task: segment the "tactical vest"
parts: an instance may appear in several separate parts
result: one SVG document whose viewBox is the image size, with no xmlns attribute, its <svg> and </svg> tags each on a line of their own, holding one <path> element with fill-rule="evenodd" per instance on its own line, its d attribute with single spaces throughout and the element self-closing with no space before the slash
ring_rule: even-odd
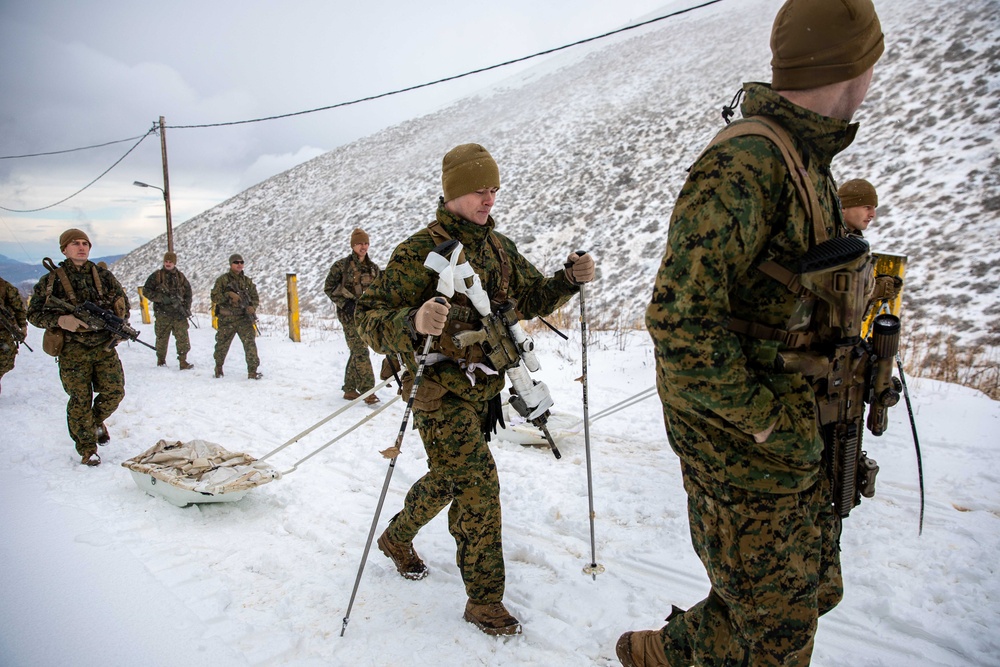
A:
<svg viewBox="0 0 1000 667">
<path fill-rule="evenodd" d="M 767 116 L 755 116 L 730 124 L 716 135 L 709 147 L 735 137 L 752 135 L 766 137 L 779 149 L 798 197 L 804 209 L 812 231 L 812 249 L 793 267 L 784 267 L 771 260 L 760 263 L 756 268 L 771 278 L 786 286 L 797 298 L 795 309 L 783 329 L 732 317 L 728 324 L 729 330 L 754 338 L 777 341 L 792 349 L 806 349 L 818 343 L 860 336 L 869 291 L 874 277 L 873 261 L 866 241 L 857 237 L 831 237 L 827 230 L 818 196 L 801 156 L 788 133 L 775 119 Z"/>
<path fill-rule="evenodd" d="M 456 293 L 451 300 L 452 304 L 444 331 L 435 340 L 431 349 L 458 361 L 470 364 L 482 362 L 486 355 L 481 345 L 476 343 L 460 350 L 451 339 L 455 334 L 466 331 L 481 329 L 481 317 L 465 294 Z M 496 254 L 501 265 L 500 282 L 497 292 L 490 299 L 491 311 L 496 312 L 497 308 L 508 301 L 507 295 L 511 274 L 511 267 L 507 254 L 492 230 L 488 235 L 487 239 L 490 246 Z M 452 239 L 439 221 L 435 220 L 427 228 L 433 240 L 435 247 Z M 460 264 L 466 261 L 463 250 L 459 260 Z"/>
</svg>

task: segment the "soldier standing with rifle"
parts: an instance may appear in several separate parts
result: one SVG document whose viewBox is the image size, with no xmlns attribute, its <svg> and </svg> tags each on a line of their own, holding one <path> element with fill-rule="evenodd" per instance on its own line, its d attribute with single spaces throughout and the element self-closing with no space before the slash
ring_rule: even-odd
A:
<svg viewBox="0 0 1000 667">
<path fill-rule="evenodd" d="M 437 274 L 423 263 L 437 246 L 455 239 L 463 245 L 466 259 L 480 279 L 493 310 L 514 299 L 521 320 L 546 315 L 564 304 L 595 276 L 593 257 L 571 253 L 564 268 L 547 278 L 522 256 L 512 241 L 495 231 L 496 224 L 490 214 L 500 185 L 498 165 L 480 144 L 463 144 L 449 151 L 442 160 L 442 193 L 433 222 L 399 244 L 384 271 L 358 300 L 357 312 L 360 335 L 377 353 L 401 356 L 406 366 L 402 391 L 408 396 L 417 367 L 416 357 L 429 336 L 435 337 L 413 405 L 414 420 L 427 452 L 429 471 L 410 487 L 401 510 L 378 539 L 377 546 L 392 561 L 402 577 L 415 580 L 425 578 L 428 569 L 412 547 L 417 532 L 449 504 L 449 529 L 457 545 L 457 560 L 468 598 L 463 617 L 488 635 L 519 635 L 522 626 L 504 607 L 505 571 L 502 545 L 499 476 L 487 441 L 501 415 L 499 395 L 504 386 L 503 369 L 493 368 L 480 342 L 458 349 L 451 336 L 479 329 L 481 318 L 466 295 L 457 293 L 450 303 L 437 294 Z"/>
<path fill-rule="evenodd" d="M 858 481 L 843 467 L 866 468 L 859 448 L 861 419 L 847 408 L 864 410 L 862 368 L 868 360 L 859 333 L 871 268 L 866 241 L 847 236 L 830 171 L 831 159 L 851 143 L 859 126 L 850 122 L 869 89 L 874 65 L 884 51 L 883 31 L 871 0 L 786 0 L 771 29 L 772 84 L 744 83 L 743 119 L 729 127 L 740 129 L 710 144 L 691 169 L 672 213 L 665 252 L 645 319 L 655 347 L 658 386 L 670 445 L 680 459 L 693 543 L 712 584 L 707 597 L 686 611 L 674 607 L 662 629 L 627 632 L 619 638 L 615 652 L 626 667 L 698 665 L 809 665 L 819 617 L 838 604 L 843 594 L 839 543 L 842 518 L 857 501 Z M 832 280 L 843 288 L 841 301 L 828 289 Z M 821 244 L 829 256 L 816 259 L 813 251 Z"/>
<path fill-rule="evenodd" d="M 164 254 L 162 268 L 155 271 L 148 277 L 143 288 L 143 294 L 154 306 L 157 366 L 165 366 L 170 334 L 174 335 L 180 371 L 192 369 L 194 365 L 187 361 L 187 355 L 190 350 L 190 342 L 188 332 L 188 318 L 191 314 L 192 290 L 189 282 L 182 272 L 176 268 L 177 256 L 173 251 Z"/>
<path fill-rule="evenodd" d="M 120 339 L 106 329 L 89 325 L 72 313 L 72 308 L 89 304 L 103 310 L 105 316 L 116 319 L 127 326 L 129 304 L 126 294 L 113 274 L 90 261 L 91 242 L 85 233 L 77 229 L 68 229 L 60 236 L 59 246 L 66 259 L 57 267 L 47 258 L 45 263 L 50 272 L 35 285 L 26 318 L 35 326 L 46 330 L 43 348 L 58 359 L 60 377 L 64 388 L 70 397 L 67 406 L 67 420 L 69 431 L 83 465 L 96 466 L 102 463 L 96 447 L 111 441 L 105 422 L 124 398 L 125 375 L 115 347 Z"/>
<path fill-rule="evenodd" d="M 239 336 L 244 349 L 249 379 L 259 380 L 264 376 L 257 371 L 260 362 L 257 351 L 255 340 L 256 309 L 259 303 L 258 293 L 252 280 L 244 274 L 244 261 L 241 255 L 235 253 L 229 257 L 230 269 L 216 280 L 211 293 L 211 301 L 218 319 L 218 327 L 214 354 L 215 364 L 214 378 L 223 378 L 223 365 L 233 338 Z"/>
<path fill-rule="evenodd" d="M 341 323 L 350 352 L 343 383 L 344 399 L 352 401 L 373 387 L 375 382 L 369 354 L 369 349 L 358 333 L 355 314 L 357 300 L 368 286 L 378 277 L 380 270 L 368 255 L 369 235 L 358 227 L 352 233 L 350 239 L 351 253 L 333 264 L 325 281 L 324 292 L 336 305 L 338 318 Z M 380 401 L 374 392 L 364 400 L 366 404 L 374 404 Z"/>
<path fill-rule="evenodd" d="M 16 287 L 0 277 L 0 380 L 8 372 L 14 368 L 16 356 L 22 343 L 26 345 L 27 327 L 26 312 L 24 303 Z"/>
</svg>

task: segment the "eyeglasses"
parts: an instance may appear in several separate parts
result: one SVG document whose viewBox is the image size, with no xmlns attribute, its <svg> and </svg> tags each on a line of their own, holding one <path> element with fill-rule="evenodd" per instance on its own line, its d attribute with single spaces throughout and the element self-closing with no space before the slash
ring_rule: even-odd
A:
<svg viewBox="0 0 1000 667">
<path fill-rule="evenodd" d="M 240 264 L 240 265 L 244 264 L 244 261 L 240 260 L 238 261 L 230 262 L 233 264 Z"/>
</svg>

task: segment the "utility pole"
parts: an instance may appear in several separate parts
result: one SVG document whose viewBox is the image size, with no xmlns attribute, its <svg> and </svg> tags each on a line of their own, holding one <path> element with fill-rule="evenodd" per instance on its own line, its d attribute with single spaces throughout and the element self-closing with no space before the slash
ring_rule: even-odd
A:
<svg viewBox="0 0 1000 667">
<path fill-rule="evenodd" d="M 169 190 L 169 178 L 165 130 L 165 117 L 159 116 L 159 127 L 161 143 L 163 174 L 163 193 L 165 202 L 168 252 L 174 252 L 171 208 Z"/>
</svg>

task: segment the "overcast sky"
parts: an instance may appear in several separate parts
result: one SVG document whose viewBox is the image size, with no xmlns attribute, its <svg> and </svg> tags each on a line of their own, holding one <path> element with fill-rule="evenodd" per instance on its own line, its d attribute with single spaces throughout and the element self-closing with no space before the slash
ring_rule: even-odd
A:
<svg viewBox="0 0 1000 667">
<path fill-rule="evenodd" d="M 458 0 L 345 2 L 341 0 L 174 0 L 164 3 L 106 0 L 82 3 L 65 0 L 0 1 L 0 157 L 62 150 L 144 135 L 162 114 L 168 126 L 236 121 L 294 112 L 348 101 L 478 69 L 616 29 L 682 3 L 663 0 L 510 0 L 480 6 Z M 175 226 L 274 174 L 382 128 L 428 112 L 540 62 L 536 61 L 369 103 L 281 120 L 219 128 L 166 131 L 173 221 Z M 151 135 L 96 184 L 65 203 L 35 214 L 0 211 L 0 254 L 28 263 L 59 254 L 56 239 L 61 231 L 74 225 L 91 234 L 95 256 L 127 252 L 166 230 L 162 193 L 132 186 L 135 179 L 163 187 L 159 136 Z M 0 160 L 0 208 L 35 209 L 58 202 L 82 188 L 123 156 L 138 139 L 102 148 L 53 156 Z"/>
</svg>

